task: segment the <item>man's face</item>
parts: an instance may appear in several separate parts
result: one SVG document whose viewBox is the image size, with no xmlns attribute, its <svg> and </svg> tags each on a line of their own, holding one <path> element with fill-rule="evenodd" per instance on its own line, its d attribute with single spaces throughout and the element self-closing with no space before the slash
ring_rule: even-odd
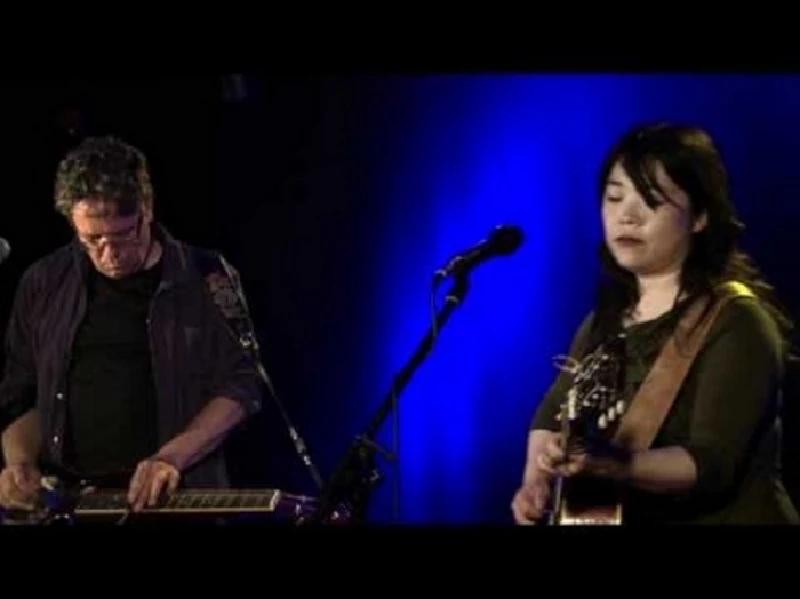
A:
<svg viewBox="0 0 800 599">
<path fill-rule="evenodd" d="M 150 215 L 143 212 L 123 216 L 118 214 L 114 203 L 100 199 L 84 199 L 74 204 L 71 216 L 73 226 L 80 242 L 96 269 L 105 276 L 116 279 L 122 278 L 135 272 L 141 268 L 143 259 L 150 240 Z"/>
</svg>

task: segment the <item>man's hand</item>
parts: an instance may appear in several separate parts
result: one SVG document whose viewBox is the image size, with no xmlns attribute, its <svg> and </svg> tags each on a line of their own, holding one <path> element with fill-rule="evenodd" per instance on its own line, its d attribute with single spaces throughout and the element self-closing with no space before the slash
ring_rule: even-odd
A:
<svg viewBox="0 0 800 599">
<path fill-rule="evenodd" d="M 41 475 L 35 466 L 28 464 L 12 464 L 5 467 L 0 473 L 0 506 L 9 509 L 33 510 L 35 506 L 36 495 L 40 487 Z"/>
<path fill-rule="evenodd" d="M 152 457 L 139 463 L 130 483 L 128 495 L 128 502 L 133 511 L 137 512 L 157 504 L 163 492 L 173 493 L 177 489 L 180 478 L 180 471 L 168 461 L 159 457 Z"/>
</svg>

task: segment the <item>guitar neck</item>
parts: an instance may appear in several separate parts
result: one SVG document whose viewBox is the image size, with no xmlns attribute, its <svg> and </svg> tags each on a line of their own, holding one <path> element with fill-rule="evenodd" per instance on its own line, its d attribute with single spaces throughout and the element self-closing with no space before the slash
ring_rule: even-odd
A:
<svg viewBox="0 0 800 599">
<path fill-rule="evenodd" d="M 556 476 L 553 482 L 552 489 L 551 509 L 548 520 L 550 525 L 555 525 L 559 519 L 564 498 L 564 480 L 562 476 Z M 570 428 L 569 409 L 566 401 L 561 407 L 560 416 L 560 444 L 566 455 L 566 453 L 570 439 Z"/>
<path fill-rule="evenodd" d="M 146 512 L 181 514 L 220 513 L 271 513 L 276 511 L 283 502 L 294 498 L 276 489 L 231 490 L 227 489 L 190 489 L 177 491 L 173 494 L 166 496 L 158 505 L 146 508 Z M 127 490 L 96 490 L 80 497 L 74 510 L 75 515 L 105 515 L 124 514 L 128 509 Z"/>
</svg>

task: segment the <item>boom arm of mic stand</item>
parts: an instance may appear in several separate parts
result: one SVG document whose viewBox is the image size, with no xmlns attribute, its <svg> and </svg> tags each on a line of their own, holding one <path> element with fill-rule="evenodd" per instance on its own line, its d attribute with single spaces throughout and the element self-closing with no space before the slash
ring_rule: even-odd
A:
<svg viewBox="0 0 800 599">
<path fill-rule="evenodd" d="M 402 391 L 430 352 L 436 338 L 454 311 L 464 300 L 469 289 L 469 280 L 466 273 L 455 276 L 453 284 L 447 293 L 444 305 L 437 311 L 434 321 L 403 368 L 394 376 L 393 383 L 365 431 L 357 436 L 322 491 L 318 506 L 304 523 L 329 523 L 338 509 L 343 509 L 349 522 L 362 522 L 366 519 L 372 490 L 381 477 L 376 467 L 376 453 L 388 454 L 374 440 Z"/>
</svg>

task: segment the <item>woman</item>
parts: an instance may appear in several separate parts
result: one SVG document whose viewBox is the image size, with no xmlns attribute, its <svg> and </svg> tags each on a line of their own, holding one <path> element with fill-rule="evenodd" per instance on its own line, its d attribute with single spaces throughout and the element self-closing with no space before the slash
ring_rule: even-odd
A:
<svg viewBox="0 0 800 599">
<path fill-rule="evenodd" d="M 729 199 L 726 169 L 711 138 L 702 130 L 662 124 L 638 128 L 626 134 L 611 151 L 601 170 L 602 220 L 604 239 L 600 254 L 604 275 L 595 309 L 584 320 L 573 341 L 569 356 L 579 359 L 613 339 L 624 340 L 623 397 L 630 401 L 684 312 L 695 301 L 711 298 L 719 284 L 733 280 L 746 284 L 755 297 L 739 297 L 725 304 L 712 324 L 669 411 L 648 449 L 619 456 L 585 450 L 565 453 L 560 449 L 557 415 L 571 385 L 571 374 L 562 371 L 538 408 L 531 425 L 523 483 L 511 503 L 516 523 L 533 524 L 545 516 L 555 475 L 563 475 L 568 482 L 594 480 L 612 486 L 622 495 L 624 523 L 784 524 L 800 522 L 780 480 L 779 463 L 778 401 L 788 343 L 789 321 L 769 298 L 769 289 L 736 243 L 740 228 Z"/>
</svg>

